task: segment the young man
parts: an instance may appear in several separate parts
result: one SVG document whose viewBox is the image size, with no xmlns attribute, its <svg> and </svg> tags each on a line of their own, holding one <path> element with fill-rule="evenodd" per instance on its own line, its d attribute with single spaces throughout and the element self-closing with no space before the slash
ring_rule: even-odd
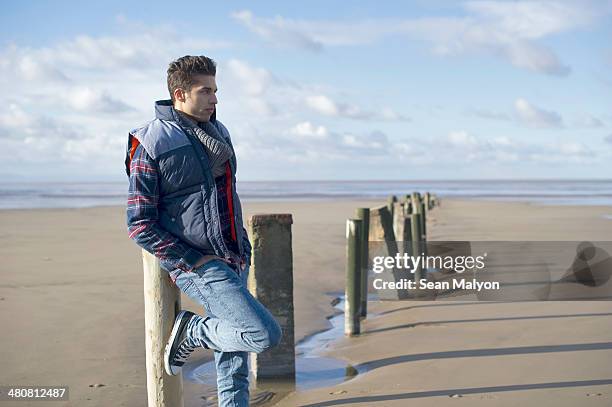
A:
<svg viewBox="0 0 612 407">
<path fill-rule="evenodd" d="M 155 102 L 156 118 L 129 133 L 126 161 L 126 171 L 129 177 L 129 192 L 127 206 L 127 221 L 129 237 L 158 258 L 174 283 L 185 293 L 204 307 L 206 317 L 182 310 L 177 317 L 165 353 L 165 366 L 167 374 L 176 375 L 192 351 L 198 347 L 213 348 L 216 362 L 219 406 L 248 406 L 248 379 L 247 352 L 262 352 L 280 342 L 281 331 L 273 317 L 245 288 L 251 253 L 251 246 L 243 225 L 241 205 L 235 187 L 236 158 L 228 131 L 216 117 L 216 62 L 204 56 L 185 56 L 171 63 L 166 74 L 171 99 Z"/>
</svg>

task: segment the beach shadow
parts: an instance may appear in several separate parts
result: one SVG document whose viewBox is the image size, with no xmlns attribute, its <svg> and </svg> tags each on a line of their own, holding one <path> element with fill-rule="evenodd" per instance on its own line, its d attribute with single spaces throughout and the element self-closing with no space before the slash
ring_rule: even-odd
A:
<svg viewBox="0 0 612 407">
<path fill-rule="evenodd" d="M 547 345 L 500 348 L 493 348 L 462 350 L 452 351 L 434 352 L 396 356 L 362 363 L 354 366 L 359 371 L 363 370 L 368 371 L 388 366 L 404 363 L 425 360 L 444 359 L 474 357 L 482 357 L 508 355 L 519 355 L 537 353 L 551 353 L 580 351 L 601 350 L 612 349 L 612 342 L 601 342 L 597 343 L 574 344 L 558 345 Z"/>
<path fill-rule="evenodd" d="M 527 384 L 468 388 L 448 389 L 386 395 L 368 396 L 364 396 L 332 400 L 322 402 L 303 405 L 300 407 L 323 407 L 359 403 L 376 403 L 394 400 L 401 400 L 443 396 L 454 397 L 460 397 L 465 395 L 487 393 L 545 389 L 564 388 L 593 386 L 608 385 L 612 384 L 612 379 L 604 379 L 600 380 L 591 380 Z"/>
<path fill-rule="evenodd" d="M 472 319 L 454 320 L 447 320 L 418 322 L 376 329 L 368 330 L 363 334 L 367 336 L 370 334 L 402 329 L 414 328 L 420 326 L 430 326 L 452 324 L 460 323 L 483 322 L 505 321 L 520 320 L 546 319 L 565 318 L 595 317 L 602 316 L 612 316 L 612 313 L 587 313 L 585 314 L 550 315 L 536 316 L 508 317 Z"/>
</svg>

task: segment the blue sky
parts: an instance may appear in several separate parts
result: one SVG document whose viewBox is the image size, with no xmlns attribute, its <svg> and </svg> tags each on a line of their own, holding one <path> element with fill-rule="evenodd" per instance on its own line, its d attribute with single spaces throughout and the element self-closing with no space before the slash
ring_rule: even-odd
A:
<svg viewBox="0 0 612 407">
<path fill-rule="evenodd" d="M 153 118 L 153 101 L 168 98 L 164 73 L 170 61 L 186 54 L 205 54 L 217 60 L 219 93 L 218 117 L 229 128 L 238 154 L 240 180 L 303 179 L 362 179 L 611 178 L 612 142 L 612 1 L 509 1 L 317 2 L 180 2 L 181 8 L 171 9 L 167 2 L 32 2 L 5 4 L 0 21 L 0 78 L 4 108 L 0 112 L 0 174 L 6 180 L 124 180 L 123 157 L 128 131 Z"/>
</svg>

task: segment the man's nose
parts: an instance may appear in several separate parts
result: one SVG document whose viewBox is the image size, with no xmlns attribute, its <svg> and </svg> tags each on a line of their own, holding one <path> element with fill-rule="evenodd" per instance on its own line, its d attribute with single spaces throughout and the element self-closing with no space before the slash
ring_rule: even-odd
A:
<svg viewBox="0 0 612 407">
<path fill-rule="evenodd" d="M 214 94 L 212 94 L 212 99 L 211 97 L 210 103 L 215 104 L 219 103 L 218 102 L 217 96 Z"/>
</svg>

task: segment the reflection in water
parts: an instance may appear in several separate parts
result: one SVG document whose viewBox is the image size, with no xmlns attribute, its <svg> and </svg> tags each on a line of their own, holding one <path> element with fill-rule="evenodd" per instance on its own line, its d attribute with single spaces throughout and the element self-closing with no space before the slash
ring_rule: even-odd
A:
<svg viewBox="0 0 612 407">
<path fill-rule="evenodd" d="M 361 371 L 341 360 L 320 356 L 334 340 L 343 337 L 344 315 L 341 311 L 344 309 L 344 301 L 340 300 L 335 306 L 339 313 L 329 319 L 332 326 L 330 329 L 317 333 L 296 344 L 296 381 L 292 382 L 274 380 L 258 381 L 256 386 L 252 376 L 250 381 L 252 386 L 250 404 L 258 406 L 271 405 L 277 402 L 292 391 L 302 391 L 320 387 L 333 386 L 355 377 Z M 185 380 L 205 385 L 205 391 L 202 398 L 216 406 L 216 372 L 213 360 L 202 364 L 197 360 L 192 360 L 183 366 L 183 376 Z"/>
</svg>

